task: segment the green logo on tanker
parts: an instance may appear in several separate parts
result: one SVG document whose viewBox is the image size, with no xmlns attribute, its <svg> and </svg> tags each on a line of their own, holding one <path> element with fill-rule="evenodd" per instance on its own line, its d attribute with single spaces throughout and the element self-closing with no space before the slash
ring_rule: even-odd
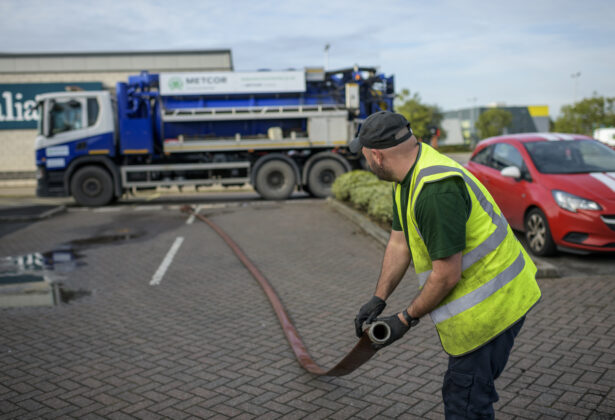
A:
<svg viewBox="0 0 615 420">
<path fill-rule="evenodd" d="M 183 87 L 183 82 L 181 78 L 179 77 L 173 77 L 168 80 L 168 86 L 170 90 L 181 90 Z"/>
</svg>

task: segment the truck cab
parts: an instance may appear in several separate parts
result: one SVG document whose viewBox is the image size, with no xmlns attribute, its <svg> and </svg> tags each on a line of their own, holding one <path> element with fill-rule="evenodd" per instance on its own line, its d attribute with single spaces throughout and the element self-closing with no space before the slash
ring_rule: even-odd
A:
<svg viewBox="0 0 615 420">
<path fill-rule="evenodd" d="M 62 196 L 73 195 L 78 201 L 88 205 L 103 205 L 110 201 L 116 193 L 111 175 L 101 175 L 102 171 L 113 172 L 115 166 L 113 159 L 116 154 L 116 142 L 114 114 L 110 93 L 106 91 L 81 91 L 44 94 L 36 97 L 40 117 L 35 145 L 37 172 L 37 196 Z M 85 167 L 94 168 L 89 170 L 81 170 Z"/>
</svg>

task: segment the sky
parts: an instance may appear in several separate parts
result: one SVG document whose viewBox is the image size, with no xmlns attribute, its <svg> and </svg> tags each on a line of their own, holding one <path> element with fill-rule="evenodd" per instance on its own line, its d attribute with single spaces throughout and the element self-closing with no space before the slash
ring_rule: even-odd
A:
<svg viewBox="0 0 615 420">
<path fill-rule="evenodd" d="M 560 107 L 593 95 L 615 96 L 615 6 L 611 0 L 518 0 L 514 1 L 440 0 L 425 1 L 405 0 L 319 0 L 251 1 L 165 0 L 0 0 L 0 53 L 152 51 L 231 49 L 235 71 L 300 69 L 328 64 L 329 70 L 354 66 L 377 66 L 382 73 L 395 76 L 396 92 L 406 89 L 419 94 L 423 102 L 439 106 L 443 111 L 501 103 L 508 105 L 548 105 L 552 118 L 559 116 Z M 324 49 L 328 43 L 330 47 L 327 61 Z"/>
</svg>

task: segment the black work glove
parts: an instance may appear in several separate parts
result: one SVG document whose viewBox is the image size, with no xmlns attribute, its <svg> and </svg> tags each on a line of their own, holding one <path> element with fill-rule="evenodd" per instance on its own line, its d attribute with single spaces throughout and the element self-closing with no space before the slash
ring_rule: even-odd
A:
<svg viewBox="0 0 615 420">
<path fill-rule="evenodd" d="M 386 302 L 377 296 L 373 296 L 368 302 L 361 307 L 355 319 L 355 323 L 356 333 L 357 337 L 361 337 L 363 334 L 362 326 L 364 322 L 368 324 L 372 323 L 375 318 L 382 313 L 386 305 Z"/>
<path fill-rule="evenodd" d="M 401 338 L 411 327 L 406 325 L 399 319 L 398 314 L 397 314 L 386 317 L 378 318 L 374 321 L 379 321 L 384 322 L 390 327 L 391 333 L 389 339 L 385 342 L 381 344 L 372 343 L 372 347 L 376 350 L 378 350 L 389 345 L 395 341 Z"/>
</svg>

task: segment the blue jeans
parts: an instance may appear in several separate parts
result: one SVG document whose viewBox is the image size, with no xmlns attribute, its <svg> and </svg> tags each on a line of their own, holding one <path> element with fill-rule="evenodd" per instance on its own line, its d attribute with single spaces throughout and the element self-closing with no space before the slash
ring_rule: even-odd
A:
<svg viewBox="0 0 615 420">
<path fill-rule="evenodd" d="M 494 380 L 500 376 L 506 364 L 515 339 L 523 324 L 526 317 L 522 317 L 519 321 L 490 342 L 470 353 L 459 357 L 449 356 L 448 370 L 445 375 L 442 392 L 445 408 L 445 416 L 447 420 L 476 419 L 494 419 L 493 403 L 497 402 L 499 398 L 494 385 Z"/>
</svg>

